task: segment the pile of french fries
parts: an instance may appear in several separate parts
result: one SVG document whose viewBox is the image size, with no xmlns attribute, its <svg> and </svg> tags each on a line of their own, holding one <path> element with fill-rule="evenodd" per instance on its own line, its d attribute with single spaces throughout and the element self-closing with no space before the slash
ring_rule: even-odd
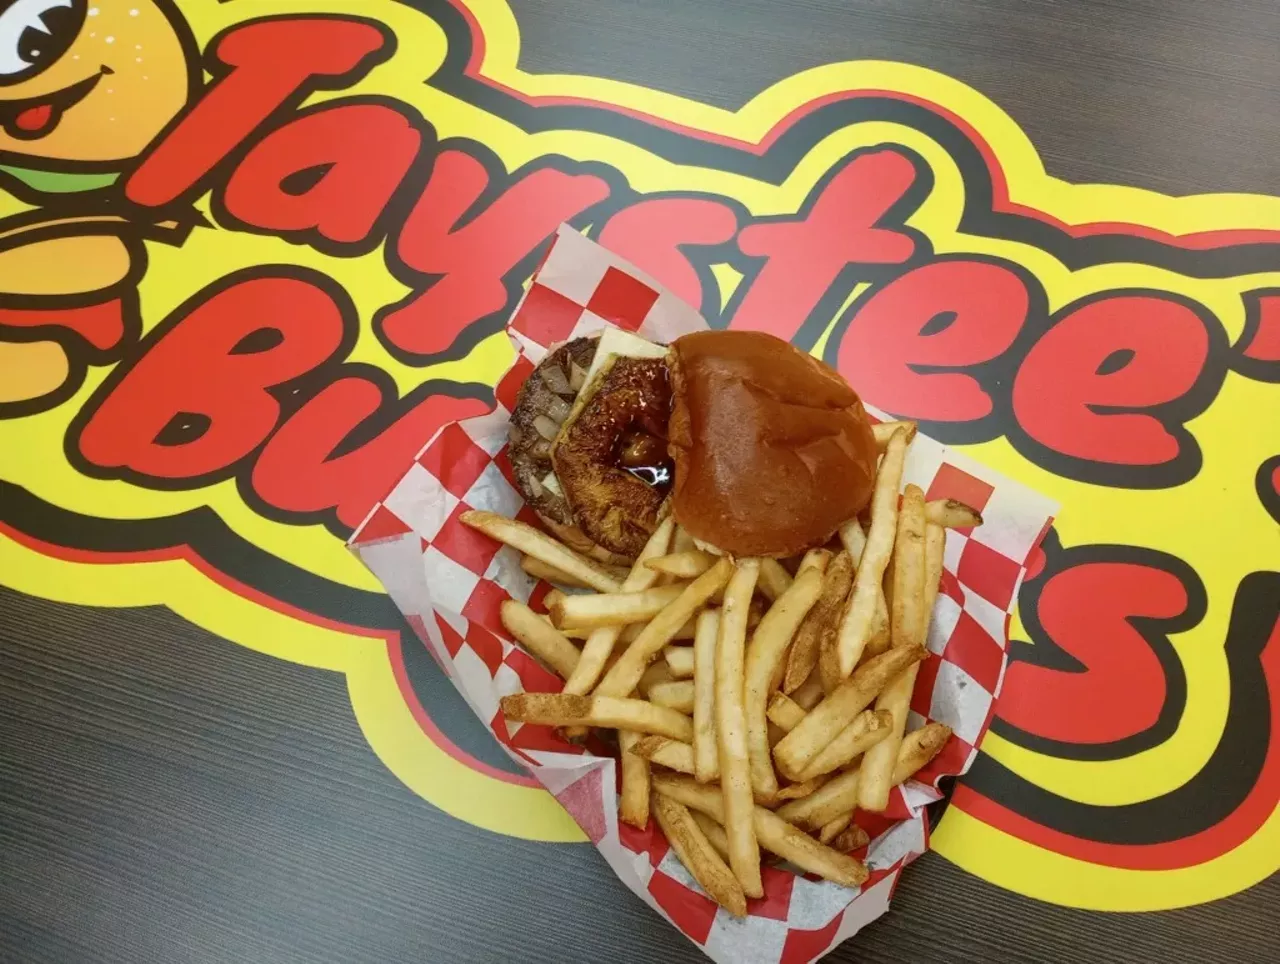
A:
<svg viewBox="0 0 1280 964">
<path fill-rule="evenodd" d="M 854 518 L 839 529 L 840 550 L 814 549 L 789 566 L 769 558 L 734 558 L 696 542 L 668 515 L 628 572 L 609 569 L 576 553 L 537 529 L 491 513 L 471 510 L 461 521 L 522 552 L 525 572 L 563 587 L 547 594 L 545 616 L 514 600 L 502 604 L 503 625 L 518 642 L 566 681 L 561 694 L 522 693 L 501 699 L 508 720 L 555 726 L 566 740 L 581 740 L 591 728 L 616 729 L 621 763 L 620 819 L 642 829 L 654 818 L 677 855 L 708 894 L 734 915 L 746 914 L 746 898 L 762 898 L 761 849 L 802 869 L 848 887 L 861 886 L 869 872 L 851 853 L 869 841 L 853 820 L 855 810 L 884 811 L 892 788 L 908 779 L 937 755 L 950 737 L 950 728 L 935 722 L 905 733 L 909 705 L 942 572 L 945 527 L 981 525 L 979 513 L 955 501 L 926 502 L 919 486 L 900 488 L 905 454 L 917 428 L 912 422 L 889 422 L 875 427 L 881 456 L 866 528 Z"/>
</svg>

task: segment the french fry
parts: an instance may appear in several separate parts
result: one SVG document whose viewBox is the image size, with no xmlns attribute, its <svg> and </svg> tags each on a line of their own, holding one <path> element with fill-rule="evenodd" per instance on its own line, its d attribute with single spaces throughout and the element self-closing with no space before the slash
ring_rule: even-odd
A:
<svg viewBox="0 0 1280 964">
<path fill-rule="evenodd" d="M 663 648 L 663 655 L 674 679 L 689 679 L 693 677 L 695 672 L 695 658 L 692 646 L 677 646 L 669 645 Z"/>
<path fill-rule="evenodd" d="M 824 548 L 815 548 L 806 552 L 797 569 L 796 577 L 811 569 L 816 569 L 820 575 L 824 573 L 834 555 L 831 551 Z"/>
<path fill-rule="evenodd" d="M 656 705 L 670 708 L 686 714 L 692 714 L 695 705 L 693 680 L 688 679 L 678 679 L 667 682 L 657 683 L 651 686 L 646 694 L 649 701 Z"/>
<path fill-rule="evenodd" d="M 830 843 L 831 848 L 842 853 L 849 853 L 867 845 L 870 839 L 868 833 L 859 826 L 854 825 L 848 827 L 834 838 Z"/>
<path fill-rule="evenodd" d="M 619 804 L 619 819 L 639 829 L 643 829 L 648 825 L 651 803 L 651 785 L 649 761 L 631 751 L 634 744 L 643 737 L 632 731 L 620 730 L 618 736 L 620 751 L 621 789 Z"/>
<path fill-rule="evenodd" d="M 891 785 L 896 786 L 906 781 L 938 755 L 952 735 L 952 729 L 946 724 L 931 722 L 907 734 L 903 737 L 891 779 Z"/>
<path fill-rule="evenodd" d="M 630 623 L 650 620 L 679 597 L 686 584 L 655 586 L 635 592 L 564 594 L 552 598 L 550 593 L 545 600 L 552 623 L 558 628 L 583 628 L 592 629 L 604 626 L 621 626 Z"/>
<path fill-rule="evenodd" d="M 760 592 L 773 602 L 791 585 L 792 577 L 776 559 L 767 559 L 760 560 L 760 575 L 757 586 Z"/>
<path fill-rule="evenodd" d="M 774 693 L 771 698 L 767 710 L 768 719 L 784 731 L 789 732 L 796 727 L 806 714 L 805 710 L 791 698 L 782 693 Z"/>
<path fill-rule="evenodd" d="M 621 644 L 628 645 L 635 640 L 646 627 L 647 623 L 638 622 L 622 627 L 617 642 Z M 672 637 L 673 641 L 691 642 L 694 637 L 696 626 L 696 618 L 691 618 L 682 625 Z M 571 640 L 578 639 L 585 640 L 596 630 L 564 628 L 560 631 Z"/>
<path fill-rule="evenodd" d="M 855 568 L 860 564 L 861 557 L 866 545 L 866 535 L 858 519 L 854 518 L 841 525 L 838 530 L 840 540 L 845 550 L 849 555 Z"/>
<path fill-rule="evenodd" d="M 778 790 L 772 798 L 772 802 L 787 801 L 803 798 L 813 793 L 827 781 L 825 775 L 801 782 L 792 783 Z"/>
<path fill-rule="evenodd" d="M 529 575 L 536 579 L 544 580 L 558 585 L 579 588 L 592 588 L 586 582 L 532 556 L 524 555 L 521 560 L 521 568 Z M 600 568 L 615 578 L 624 579 L 627 573 L 615 567 L 597 563 Z"/>
<path fill-rule="evenodd" d="M 896 561 L 894 590 L 891 611 L 893 650 L 917 651 L 923 646 L 927 624 L 925 560 L 926 523 L 923 491 L 915 485 L 908 485 L 904 493 L 900 514 L 895 555 Z M 892 784 L 891 780 L 901 743 L 918 666 L 914 661 L 877 698 L 876 709 L 891 713 L 891 730 L 885 738 L 866 752 L 860 767 L 862 777 L 858 792 L 858 804 L 861 809 L 876 812 L 883 811 L 887 805 Z"/>
<path fill-rule="evenodd" d="M 771 801 L 779 789 L 773 768 L 767 729 L 767 704 L 775 672 L 781 664 L 795 632 L 817 600 L 823 585 L 823 575 L 816 565 L 806 568 L 802 565 L 792 584 L 768 611 L 755 631 L 746 652 L 743 696 L 746 722 L 751 784 L 757 800 Z"/>
<path fill-rule="evenodd" d="M 843 767 L 890 735 L 893 721 L 892 714 L 886 711 L 864 710 L 849 724 L 814 759 L 800 775 L 803 780 L 809 781 Z"/>
<path fill-rule="evenodd" d="M 691 741 L 693 733 L 692 724 L 688 717 L 676 711 L 640 700 L 603 696 L 587 696 L 571 694 L 521 693 L 502 697 L 500 703 L 502 712 L 509 720 L 555 726 L 590 726 L 609 727 L 661 735 L 686 742 Z"/>
<path fill-rule="evenodd" d="M 794 702 L 807 712 L 819 703 L 825 696 L 818 674 L 814 673 L 809 679 L 789 695 Z"/>
<path fill-rule="evenodd" d="M 830 821 L 854 809 L 856 805 L 860 775 L 858 768 L 837 775 L 829 780 L 815 792 L 801 799 L 790 801 L 777 809 L 777 816 L 803 829 L 818 830 Z"/>
<path fill-rule="evenodd" d="M 878 450 L 883 453 L 887 447 L 893 435 L 899 431 L 905 432 L 908 443 L 914 438 L 918 427 L 916 421 L 905 420 L 882 422 L 872 427 Z"/>
<path fill-rule="evenodd" d="M 651 620 L 597 685 L 595 693 L 608 696 L 625 696 L 635 688 L 648 665 L 671 640 L 677 630 L 701 608 L 712 595 L 727 583 L 734 570 L 733 563 L 727 558 L 723 558 L 712 568 L 684 588 L 678 597 Z"/>
<path fill-rule="evenodd" d="M 956 499 L 931 500 L 926 505 L 926 517 L 929 523 L 946 528 L 956 528 L 975 527 L 983 524 L 983 517 L 977 510 L 957 500 Z"/>
<path fill-rule="evenodd" d="M 697 810 L 691 810 L 693 817 L 703 831 L 711 845 L 726 863 L 729 859 L 728 842 L 723 826 L 706 814 Z"/>
<path fill-rule="evenodd" d="M 679 553 L 697 549 L 696 544 L 691 534 L 682 526 L 677 526 L 672 540 L 671 553 Z"/>
<path fill-rule="evenodd" d="M 857 887 L 866 881 L 869 872 L 860 861 L 837 852 L 815 840 L 769 810 L 756 805 L 752 813 L 755 834 L 760 846 L 807 871 L 848 887 Z M 691 778 L 678 774 L 654 773 L 653 778 L 654 790 L 661 795 L 678 801 L 691 809 L 703 812 L 714 820 L 723 824 L 725 815 L 724 799 L 715 787 L 699 784 Z M 787 806 L 806 802 L 802 800 L 790 802 Z"/>
<path fill-rule="evenodd" d="M 841 677 L 848 677 L 857 665 L 870 633 L 880 582 L 892 548 L 897 526 L 898 495 L 907 443 L 907 432 L 897 430 L 890 440 L 881 463 L 871 501 L 871 524 L 853 588 L 840 628 L 836 643 Z"/>
<path fill-rule="evenodd" d="M 564 692 L 572 694 L 587 694 L 597 684 L 620 636 L 623 627 L 614 625 L 597 628 L 589 634 L 583 646 L 582 655 L 572 675 L 567 678 Z M 643 564 L 648 560 L 664 553 L 670 541 L 675 524 L 673 517 L 668 517 L 657 528 L 638 557 L 632 569 L 623 582 L 621 588 L 622 592 L 635 592 L 650 588 L 656 579 L 656 575 Z"/>
<path fill-rule="evenodd" d="M 591 588 L 603 593 L 619 592 L 621 583 L 592 561 L 568 548 L 534 527 L 487 511 L 470 510 L 459 516 L 462 522 L 495 540 L 511 546 L 524 554 L 538 559 L 583 582 Z"/>
<path fill-rule="evenodd" d="M 654 816 L 676 855 L 711 898 L 731 913 L 739 917 L 746 916 L 746 899 L 742 888 L 688 808 L 670 797 L 659 795 L 654 802 Z"/>
<path fill-rule="evenodd" d="M 763 896 L 759 853 L 752 816 L 754 806 L 744 704 L 744 672 L 747 612 L 759 573 L 760 563 L 753 558 L 740 561 L 726 587 L 716 646 L 715 677 L 715 717 L 720 765 L 725 827 L 728 838 L 732 868 L 745 893 L 754 899 Z"/>
<path fill-rule="evenodd" d="M 719 760 L 715 721 L 715 680 L 716 648 L 720 617 L 718 611 L 706 610 L 699 614 L 693 648 L 695 665 L 694 672 L 695 703 L 693 712 L 694 730 L 695 777 L 703 784 L 719 777 Z"/>
<path fill-rule="evenodd" d="M 944 561 L 946 534 L 944 528 L 936 524 L 929 523 L 926 530 L 924 551 L 925 563 L 924 586 L 924 623 L 922 641 L 927 645 L 928 636 L 940 584 Z"/>
<path fill-rule="evenodd" d="M 657 573 L 688 580 L 695 578 L 712 567 L 716 561 L 716 556 L 695 549 L 662 556 L 649 560 L 645 565 Z"/>
<path fill-rule="evenodd" d="M 792 693 L 808 678 L 817 664 L 824 640 L 829 636 L 834 637 L 840 615 L 853 582 L 854 564 L 848 551 L 837 554 L 824 571 L 820 596 L 797 630 L 788 654 L 781 688 L 784 693 Z"/>
<path fill-rule="evenodd" d="M 508 600 L 501 603 L 500 616 L 503 626 L 528 651 L 547 665 L 563 678 L 570 679 L 580 661 L 580 653 L 576 646 L 527 606 L 515 600 Z"/>
<path fill-rule="evenodd" d="M 852 822 L 854 812 L 850 811 L 829 821 L 823 825 L 818 834 L 820 842 L 830 845 Z"/>
<path fill-rule="evenodd" d="M 820 703 L 774 748 L 774 759 L 783 775 L 791 779 L 798 778 L 823 749 L 903 671 L 923 659 L 927 651 L 922 648 L 911 649 L 904 647 L 890 650 L 860 666 L 856 672 Z"/>
<path fill-rule="evenodd" d="M 688 744 L 661 736 L 650 735 L 641 737 L 631 748 L 632 753 L 656 764 L 681 773 L 692 774 L 694 769 L 694 758 L 693 747 Z"/>
</svg>

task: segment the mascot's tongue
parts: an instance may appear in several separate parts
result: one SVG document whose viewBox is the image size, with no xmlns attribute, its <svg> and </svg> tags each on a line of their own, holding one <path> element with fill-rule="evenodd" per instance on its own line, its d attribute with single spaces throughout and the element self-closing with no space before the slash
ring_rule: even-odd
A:
<svg viewBox="0 0 1280 964">
<path fill-rule="evenodd" d="M 24 110 L 18 114 L 15 120 L 15 125 L 23 131 L 32 132 L 40 131 L 49 124 L 53 117 L 53 106 L 49 104 L 42 104 Z"/>
</svg>

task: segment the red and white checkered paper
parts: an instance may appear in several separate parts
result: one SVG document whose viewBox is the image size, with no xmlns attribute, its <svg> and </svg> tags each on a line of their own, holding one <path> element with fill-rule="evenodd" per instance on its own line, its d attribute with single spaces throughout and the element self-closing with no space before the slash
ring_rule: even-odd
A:
<svg viewBox="0 0 1280 964">
<path fill-rule="evenodd" d="M 872 877 L 857 891 L 778 867 L 764 867 L 765 898 L 749 903 L 749 916 L 741 920 L 719 909 L 697 886 L 653 824 L 643 833 L 617 821 L 615 760 L 560 741 L 550 727 L 507 723 L 498 710 L 500 696 L 521 691 L 559 691 L 562 681 L 509 640 L 498 617 L 501 602 L 512 597 L 536 607 L 550 587 L 521 571 L 519 554 L 460 524 L 460 513 L 480 508 L 538 523 L 515 488 L 506 452 L 508 419 L 520 386 L 552 346 L 613 324 L 662 343 L 707 326 L 698 313 L 643 272 L 564 226 L 507 327 L 518 357 L 496 387 L 497 407 L 491 414 L 447 425 L 425 445 L 396 488 L 368 516 L 350 541 L 494 736 L 564 805 L 625 884 L 718 962 L 800 964 L 817 959 L 886 911 L 900 872 L 928 847 L 927 804 L 940 798 L 938 779 L 966 772 L 988 727 L 1005 671 L 1008 620 L 1029 554 L 1047 530 L 1056 508 L 1051 501 L 928 438 L 918 435 L 909 450 L 904 480 L 925 488 L 928 498 L 955 497 L 982 510 L 985 522 L 971 532 L 948 531 L 944 575 L 928 639 L 931 654 L 919 672 L 908 729 L 932 720 L 948 724 L 956 733 L 940 755 L 903 788 L 895 789 L 888 813 L 856 815 L 873 839 L 864 855 Z"/>
</svg>

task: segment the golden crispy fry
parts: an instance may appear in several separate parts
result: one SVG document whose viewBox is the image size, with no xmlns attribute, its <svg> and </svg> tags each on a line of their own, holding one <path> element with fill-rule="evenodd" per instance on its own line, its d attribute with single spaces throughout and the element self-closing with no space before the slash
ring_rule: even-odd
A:
<svg viewBox="0 0 1280 964">
<path fill-rule="evenodd" d="M 503 697 L 500 702 L 503 713 L 510 720 L 556 726 L 597 726 L 631 730 L 640 733 L 658 734 L 686 742 L 692 739 L 692 723 L 683 713 L 640 700 L 602 696 L 587 696 L 571 694 L 521 693 Z"/>
<path fill-rule="evenodd" d="M 616 625 L 596 628 L 588 636 L 582 650 L 582 656 L 572 676 L 568 678 L 563 692 L 574 694 L 587 694 L 597 683 L 621 633 L 623 627 Z M 621 590 L 628 593 L 650 589 L 657 576 L 645 566 L 645 562 L 665 552 L 674 528 L 674 518 L 668 517 L 658 526 L 623 582 Z"/>
<path fill-rule="evenodd" d="M 702 811 L 691 810 L 693 817 L 703 831 L 711 845 L 726 863 L 729 859 L 728 839 L 723 826 Z"/>
<path fill-rule="evenodd" d="M 705 783 L 719 778 L 719 760 L 715 721 L 715 682 L 716 648 L 720 617 L 718 611 L 704 610 L 698 617 L 694 646 L 694 676 L 695 702 L 693 714 L 695 734 L 694 738 L 695 774 L 699 782 Z"/>
<path fill-rule="evenodd" d="M 538 559 L 583 582 L 591 588 L 604 593 L 619 592 L 621 583 L 596 563 L 566 547 L 541 531 L 518 521 L 485 511 L 470 510 L 459 516 L 463 523 L 482 532 L 493 539 L 511 546 L 523 553 Z"/>
<path fill-rule="evenodd" d="M 709 896 L 732 914 L 741 917 L 746 916 L 746 901 L 742 888 L 688 808 L 669 797 L 659 795 L 654 802 L 654 814 L 669 843 L 681 861 Z"/>
<path fill-rule="evenodd" d="M 818 835 L 821 842 L 829 845 L 844 831 L 848 828 L 852 821 L 854 812 L 850 811 L 824 824 L 820 830 Z"/>
<path fill-rule="evenodd" d="M 660 706 L 664 706 L 686 714 L 692 714 L 694 707 L 694 682 L 689 679 L 678 679 L 667 682 L 657 683 L 649 687 L 646 695 L 650 702 Z"/>
<path fill-rule="evenodd" d="M 851 559 L 855 569 L 859 564 L 866 545 L 866 535 L 858 519 L 854 518 L 840 526 L 838 533 L 841 542 Z"/>
<path fill-rule="evenodd" d="M 671 640 L 678 629 L 705 605 L 710 596 L 726 584 L 734 570 L 732 562 L 726 558 L 684 588 L 679 596 L 650 621 L 599 683 L 595 692 L 601 695 L 627 695 L 634 689 L 648 665 Z"/>
<path fill-rule="evenodd" d="M 631 752 L 635 742 L 644 738 L 632 731 L 620 730 L 618 734 L 620 751 L 621 789 L 619 804 L 619 819 L 639 829 L 644 829 L 648 824 L 651 800 L 651 785 L 649 764 L 648 760 Z"/>
<path fill-rule="evenodd" d="M 923 490 L 914 485 L 908 485 L 904 493 L 899 520 L 893 602 L 891 607 L 893 648 L 916 651 L 923 645 L 927 620 L 925 593 L 925 538 L 926 528 Z M 858 806 L 873 812 L 883 811 L 888 804 L 892 774 L 900 748 L 919 663 L 912 663 L 878 696 L 876 708 L 892 714 L 891 731 L 881 742 L 868 749 L 860 767 L 862 777 L 859 787 Z"/>
<path fill-rule="evenodd" d="M 724 822 L 730 845 L 731 867 L 749 897 L 763 897 L 759 854 L 752 817 L 754 804 L 748 749 L 744 701 L 744 672 L 747 612 L 760 569 L 758 560 L 746 559 L 739 562 L 726 588 L 716 647 L 715 683 L 715 714 L 725 818 Z"/>
<path fill-rule="evenodd" d="M 824 573 L 834 555 L 831 551 L 824 548 L 814 548 L 805 553 L 798 566 L 796 574 L 797 577 L 809 569 L 816 569 L 820 575 Z"/>
<path fill-rule="evenodd" d="M 760 575 L 757 585 L 758 590 L 772 601 L 777 599 L 791 585 L 792 577 L 776 559 L 760 559 Z"/>
<path fill-rule="evenodd" d="M 857 804 L 857 790 L 859 782 L 859 769 L 854 769 L 835 776 L 813 793 L 804 798 L 786 803 L 775 812 L 779 817 L 804 829 L 818 830 L 829 822 L 854 809 Z"/>
<path fill-rule="evenodd" d="M 892 549 L 897 526 L 898 495 L 907 443 L 906 431 L 897 431 L 892 437 L 882 460 L 871 502 L 871 525 L 853 588 L 840 628 L 836 645 L 841 677 L 848 677 L 857 665 L 870 634 L 878 589 Z"/>
<path fill-rule="evenodd" d="M 908 444 L 915 436 L 918 428 L 916 421 L 904 420 L 884 422 L 873 426 L 873 433 L 878 449 L 883 453 L 886 449 L 894 433 L 898 431 L 905 432 Z"/>
<path fill-rule="evenodd" d="M 848 853 L 867 845 L 870 839 L 868 833 L 860 827 L 855 825 L 849 827 L 837 835 L 830 843 L 831 848 L 842 853 Z"/>
<path fill-rule="evenodd" d="M 586 582 L 532 556 L 524 555 L 521 560 L 521 567 L 526 573 L 534 578 L 544 580 L 555 584 L 577 588 L 592 588 Z M 608 566 L 601 563 L 596 563 L 600 568 L 615 578 L 624 579 L 626 575 L 626 571 L 613 566 Z"/>
<path fill-rule="evenodd" d="M 564 679 L 570 678 L 580 660 L 580 653 L 576 646 L 523 603 L 513 600 L 506 600 L 500 610 L 502 625 L 526 650 L 546 664 Z"/>
<path fill-rule="evenodd" d="M 644 622 L 638 622 L 622 627 L 617 642 L 624 645 L 628 645 L 634 641 L 648 624 Z M 673 641 L 691 642 L 694 637 L 696 626 L 696 619 L 692 618 L 682 625 L 672 637 Z M 576 639 L 585 640 L 596 630 L 572 628 L 565 628 L 560 631 L 567 637 L 572 640 Z M 546 621 L 550 624 L 549 615 Z"/>
<path fill-rule="evenodd" d="M 603 626 L 622 626 L 629 623 L 650 620 L 679 597 L 686 584 L 655 586 L 636 592 L 565 594 L 553 598 L 550 593 L 545 601 L 553 624 L 558 628 L 597 628 Z"/>
<path fill-rule="evenodd" d="M 983 524 L 983 517 L 977 510 L 957 500 L 945 499 L 926 502 L 926 515 L 928 522 L 946 528 L 956 528 L 975 527 Z"/>
<path fill-rule="evenodd" d="M 681 773 L 692 774 L 694 763 L 693 747 L 688 744 L 661 736 L 649 735 L 640 738 L 631 748 L 632 753 L 656 764 Z"/>
<path fill-rule="evenodd" d="M 778 802 L 799 799 L 809 796 L 825 783 L 827 779 L 824 775 L 801 782 L 792 783 L 778 790 L 772 799 L 773 802 Z"/>
<path fill-rule="evenodd" d="M 946 534 L 944 528 L 931 522 L 926 529 L 924 552 L 925 565 L 924 588 L 924 621 L 923 640 L 927 641 L 929 629 L 938 593 L 940 589 L 940 580 L 943 570 Z"/>
<path fill-rule="evenodd" d="M 790 694 L 791 699 L 807 712 L 819 703 L 825 696 L 818 674 L 815 673 L 797 689 Z"/>
<path fill-rule="evenodd" d="M 906 781 L 938 755 L 952 735 L 952 730 L 948 725 L 932 722 L 905 735 L 902 741 L 891 779 L 891 785 L 896 786 Z"/>
<path fill-rule="evenodd" d="M 926 526 L 923 492 L 918 486 L 908 485 L 904 493 L 899 514 L 898 532 L 894 550 L 893 591 L 890 610 L 891 622 L 891 642 L 894 647 L 916 647 L 924 644 L 924 628 L 926 623 L 925 598 L 925 558 L 924 549 Z"/>
<path fill-rule="evenodd" d="M 789 651 L 781 688 L 786 693 L 791 693 L 807 680 L 817 664 L 824 641 L 829 637 L 834 640 L 839 618 L 853 582 L 854 564 L 848 552 L 841 552 L 834 557 L 824 571 L 820 596 L 799 627 Z"/>
<path fill-rule="evenodd" d="M 818 598 L 823 586 L 822 574 L 815 565 L 806 569 L 803 564 L 791 586 L 770 608 L 753 634 L 746 655 L 743 697 L 745 710 L 751 783 L 756 799 L 771 801 L 779 789 L 773 768 L 767 730 L 767 704 L 775 671 L 780 666 L 795 632 Z"/>
<path fill-rule="evenodd" d="M 849 724 L 821 751 L 801 774 L 802 780 L 810 780 L 843 767 L 890 735 L 893 719 L 892 714 L 886 711 L 864 710 Z"/>
<path fill-rule="evenodd" d="M 908 667 L 922 660 L 927 653 L 923 648 L 913 649 L 902 648 L 891 650 L 870 660 L 811 711 L 774 749 L 774 758 L 780 771 L 790 778 L 798 777 L 827 745 L 864 709 L 868 706 L 885 687 Z"/>
<path fill-rule="evenodd" d="M 649 560 L 646 565 L 655 572 L 688 580 L 695 578 L 712 567 L 716 561 L 716 556 L 695 549 L 667 555 Z"/>
<path fill-rule="evenodd" d="M 692 646 L 677 646 L 669 645 L 664 647 L 663 654 L 673 677 L 677 679 L 691 679 L 695 672 L 695 658 Z"/>
<path fill-rule="evenodd" d="M 760 846 L 789 861 L 804 870 L 849 887 L 859 887 L 868 878 L 868 872 L 860 861 L 837 852 L 815 840 L 769 810 L 756 805 L 752 814 L 755 833 Z M 653 786 L 660 795 L 674 799 L 692 809 L 703 812 L 718 822 L 723 822 L 725 814 L 723 796 L 712 786 L 705 786 L 686 776 L 676 774 L 654 773 Z M 788 806 L 806 802 L 792 801 Z"/>
<path fill-rule="evenodd" d="M 796 727 L 806 714 L 805 710 L 793 700 L 782 693 L 774 693 L 771 698 L 767 710 L 767 714 L 770 721 L 779 727 L 785 732 L 789 732 Z"/>
<path fill-rule="evenodd" d="M 695 541 L 690 533 L 682 526 L 677 525 L 672 541 L 671 552 L 676 553 L 688 551 L 696 549 Z"/>
</svg>

